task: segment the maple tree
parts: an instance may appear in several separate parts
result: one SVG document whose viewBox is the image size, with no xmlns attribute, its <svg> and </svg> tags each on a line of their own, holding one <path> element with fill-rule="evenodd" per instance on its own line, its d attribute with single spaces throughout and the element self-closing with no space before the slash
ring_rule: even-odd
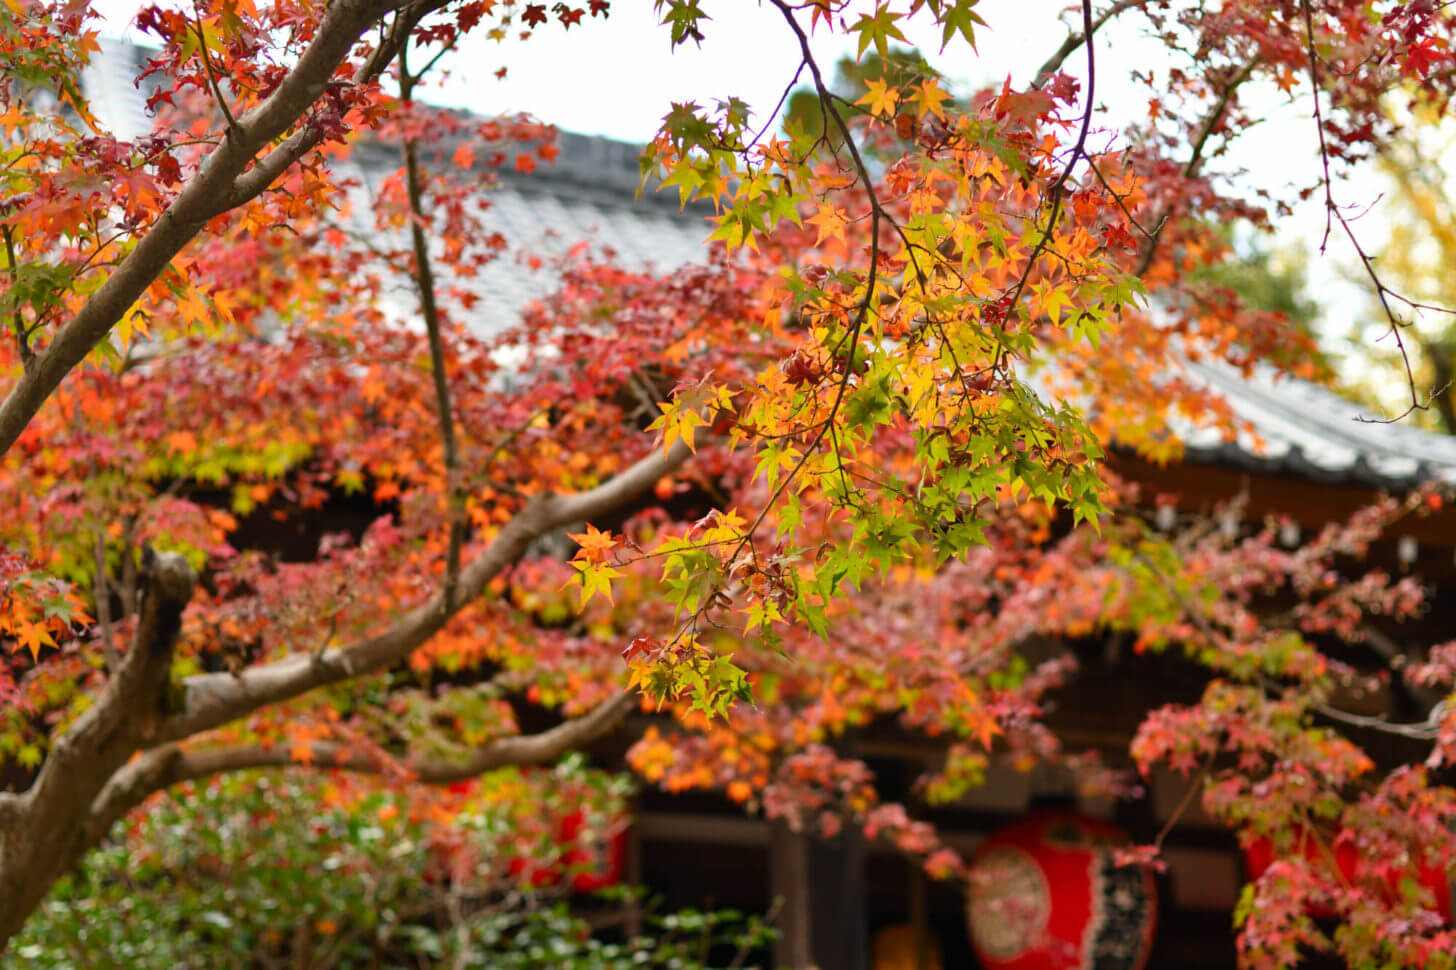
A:
<svg viewBox="0 0 1456 970">
<path fill-rule="evenodd" d="M 551 131 L 525 116 L 477 120 L 433 109 L 417 94 L 463 34 L 587 28 L 607 3 L 221 1 L 144 9 L 136 22 L 160 44 L 144 70 L 158 126 L 134 141 L 100 131 L 75 80 L 96 42 L 87 5 L 12 0 L 0 12 L 3 71 L 6 396 L 0 407 L 0 491 L 11 514 L 0 527 L 3 748 L 22 778 L 0 801 L 1 938 L 8 942 L 53 885 L 124 816 L 167 787 L 241 770 L 299 765 L 379 776 L 428 811 L 450 813 L 440 786 L 507 766 L 549 763 L 611 730 L 636 706 L 662 715 L 628 756 L 640 776 L 673 790 L 702 786 L 826 836 L 847 823 L 891 842 L 938 878 L 965 878 L 964 863 L 833 743 L 848 728 L 887 716 L 949 745 L 945 766 L 923 783 L 932 801 L 976 785 L 991 755 L 1069 761 L 1112 784 L 1041 722 L 1040 700 L 1072 674 L 1070 654 L 1031 666 L 1017 650 L 1032 634 L 1072 639 L 1126 629 L 1144 650 L 1179 650 L 1212 672 L 1202 703 L 1153 711 L 1131 756 L 1205 776 L 1206 805 L 1242 835 L 1280 848 L 1342 828 L 1399 871 L 1446 867 L 1456 797 L 1438 781 L 1456 736 L 1445 708 L 1401 731 L 1436 744 L 1429 764 L 1382 769 L 1348 737 L 1333 689 L 1361 673 L 1321 644 L 1365 638 L 1367 616 L 1411 617 L 1425 606 L 1421 585 L 1376 571 L 1340 576 L 1390 522 L 1439 505 L 1435 492 L 1386 502 L 1288 552 L 1274 525 L 1238 539 L 1196 526 L 1168 538 L 1141 521 L 1142 497 L 1101 463 L 1110 444 L 1161 460 L 1178 455 L 1168 415 L 1234 426 L 1226 401 L 1178 375 L 1185 358 L 1314 373 L 1310 335 L 1202 271 L 1230 254 L 1221 223 L 1273 227 L 1281 208 L 1215 168 L 1257 110 L 1243 95 L 1264 80 L 1313 105 L 1330 223 L 1356 238 L 1337 196 L 1340 166 L 1380 150 L 1397 126 L 1379 100 L 1393 86 L 1416 82 L 1442 107 L 1453 83 L 1450 16 L 1431 2 L 1082 3 L 1071 34 L 1025 87 L 1008 82 L 960 100 L 925 66 L 864 80 L 862 97 L 839 98 L 815 58 L 810 35 L 837 32 L 884 65 L 911 18 L 932 21 L 947 48 L 968 50 L 986 30 L 972 0 L 770 3 L 799 47 L 821 123 L 777 132 L 739 100 L 673 104 L 642 158 L 643 180 L 713 207 L 712 247 L 700 265 L 659 276 L 575 251 L 559 262 L 559 288 L 503 333 L 473 329 L 471 279 L 503 250 L 481 176 L 551 162 Z M 1318 858 L 1284 854 L 1246 890 L 1239 945 L 1248 966 L 1290 965 L 1307 949 L 1335 949 L 1357 962 L 1450 966 L 1453 940 L 1418 880 L 1334 879 Z M 1136 18 L 1189 57 L 1150 73 L 1147 119 L 1113 134 L 1096 119 L 1097 35 L 1114 18 Z M 698 39 L 713 26 L 694 0 L 657 3 L 672 46 Z M 399 152 L 399 171 L 377 186 L 351 183 L 347 159 L 366 145 Z M 1425 687 L 1450 687 L 1456 656 L 1448 645 L 1410 672 Z M 557 726 L 522 733 L 519 698 L 558 713 Z M 267 533 L 273 521 L 306 531 L 303 553 Z M 1317 903 L 1340 917 L 1333 934 L 1308 915 Z M 405 320 L 384 299 L 402 285 L 411 296 Z M 565 531 L 571 558 L 545 552 Z"/>
</svg>

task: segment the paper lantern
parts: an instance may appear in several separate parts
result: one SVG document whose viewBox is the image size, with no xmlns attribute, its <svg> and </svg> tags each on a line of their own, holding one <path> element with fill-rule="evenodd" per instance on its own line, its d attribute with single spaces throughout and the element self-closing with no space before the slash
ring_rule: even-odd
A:
<svg viewBox="0 0 1456 970">
<path fill-rule="evenodd" d="M 611 820 L 612 833 L 604 838 L 599 834 L 586 831 L 585 816 L 581 810 L 573 810 L 557 820 L 554 827 L 555 841 L 560 850 L 558 858 L 546 864 L 522 858 L 512 859 L 509 865 L 510 875 L 528 882 L 537 889 L 557 886 L 569 873 L 571 890 L 578 892 L 594 892 L 617 884 L 621 881 L 625 865 L 626 843 L 626 827 L 622 819 Z"/>
<path fill-rule="evenodd" d="M 1341 831 L 1332 840 L 1312 837 L 1296 838 L 1289 854 L 1300 855 L 1316 870 L 1322 869 L 1333 861 L 1342 883 L 1373 885 L 1382 889 L 1388 902 L 1398 900 L 1401 894 L 1400 883 L 1412 874 L 1417 882 L 1431 892 L 1434 900 L 1434 909 L 1450 926 L 1453 921 L 1453 896 L 1451 883 L 1441 869 L 1424 865 L 1416 869 L 1400 869 L 1391 865 L 1362 858 L 1352 836 Z M 1272 841 L 1261 836 L 1250 841 L 1244 850 L 1245 870 L 1250 881 L 1258 880 L 1275 860 L 1276 855 Z M 1338 914 L 1327 905 L 1310 905 L 1307 910 L 1308 915 L 1316 919 L 1338 919 Z"/>
<path fill-rule="evenodd" d="M 973 857 L 967 907 L 972 943 L 981 964 L 992 970 L 1142 970 L 1149 956 L 1156 922 L 1156 890 L 1152 872 L 1143 865 L 1117 865 L 1112 849 L 1128 843 L 1127 835 L 1115 827 L 1071 812 L 1045 812 L 1014 823 L 991 836 Z"/>
</svg>

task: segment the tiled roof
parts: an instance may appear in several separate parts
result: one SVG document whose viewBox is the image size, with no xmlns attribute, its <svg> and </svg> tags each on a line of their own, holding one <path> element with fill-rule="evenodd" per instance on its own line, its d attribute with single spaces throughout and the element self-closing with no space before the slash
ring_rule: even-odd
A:
<svg viewBox="0 0 1456 970">
<path fill-rule="evenodd" d="M 1432 479 L 1456 485 L 1456 437 L 1429 433 L 1404 424 L 1372 420 L 1371 412 L 1312 382 L 1289 378 L 1276 379 L 1272 368 L 1260 367 L 1252 377 L 1245 377 L 1226 365 L 1188 363 L 1184 365 L 1191 379 L 1219 392 L 1252 431 L 1229 439 L 1213 428 L 1177 428 L 1189 459 L 1241 467 L 1264 473 L 1283 473 L 1323 482 L 1356 484 L 1389 489 L 1402 489 Z"/>
<path fill-rule="evenodd" d="M 473 317 L 485 333 L 510 326 L 526 303 L 550 293 L 553 273 L 548 269 L 533 270 L 516 256 L 528 254 L 546 257 L 563 254 L 578 241 L 612 249 L 624 266 L 669 270 L 700 258 L 708 230 L 701 210 L 680 213 L 674 193 L 636 195 L 637 147 L 605 139 L 562 132 L 555 161 L 529 174 L 503 170 L 491 196 L 493 203 L 489 215 L 513 248 L 486 268 L 471 288 L 481 296 Z M 1250 378 L 1220 364 L 1186 364 L 1190 378 L 1220 392 L 1252 431 L 1230 438 L 1217 429 L 1174 422 L 1174 429 L 1185 442 L 1187 460 L 1235 466 L 1266 474 L 1287 474 L 1316 481 L 1401 489 L 1432 478 L 1456 485 L 1456 439 L 1393 424 L 1365 422 L 1363 410 L 1322 387 L 1292 378 L 1275 379 L 1271 370 L 1260 369 Z M 132 81 L 140 55 L 129 44 L 107 43 L 84 79 L 98 115 L 120 135 L 133 135 L 150 127 Z M 364 152 L 355 156 L 364 166 L 392 170 L 398 163 L 393 151 Z"/>
<path fill-rule="evenodd" d="M 588 242 L 597 255 L 609 249 L 617 263 L 627 268 L 669 271 L 702 257 L 709 227 L 701 211 L 681 212 L 678 205 L 648 191 L 637 200 L 637 149 L 624 143 L 560 132 L 555 143 L 560 152 L 552 164 L 543 164 L 529 175 L 507 169 L 496 173 L 498 181 L 489 191 L 490 206 L 484 222 L 506 239 L 509 247 L 468 282 L 468 288 L 478 301 L 467 316 L 476 331 L 486 334 L 498 332 L 514 324 L 527 303 L 549 295 L 558 279 L 548 263 L 580 242 Z M 352 158 L 362 174 L 375 180 L 399 167 L 397 150 L 357 151 Z M 536 269 L 528 257 L 537 258 Z"/>
</svg>

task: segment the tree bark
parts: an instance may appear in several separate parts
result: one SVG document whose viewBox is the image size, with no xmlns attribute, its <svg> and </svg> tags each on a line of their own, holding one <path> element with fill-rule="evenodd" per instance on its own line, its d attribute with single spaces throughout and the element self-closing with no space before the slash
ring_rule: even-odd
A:
<svg viewBox="0 0 1456 970">
<path fill-rule="evenodd" d="M 117 670 L 95 703 L 55 740 L 36 779 L 29 789 L 0 803 L 0 898 L 0 953 L 53 885 L 105 832 L 93 826 L 90 811 L 94 797 L 161 724 L 169 669 L 180 629 L 182 612 L 193 594 L 196 576 L 182 556 L 144 551 L 141 572 L 142 601 L 136 633 Z"/>
</svg>

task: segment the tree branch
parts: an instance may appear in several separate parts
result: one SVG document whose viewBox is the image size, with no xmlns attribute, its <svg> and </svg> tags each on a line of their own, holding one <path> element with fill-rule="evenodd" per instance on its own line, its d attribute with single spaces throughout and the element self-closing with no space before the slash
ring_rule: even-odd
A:
<svg viewBox="0 0 1456 970">
<path fill-rule="evenodd" d="M 1039 89 L 1059 70 L 1066 59 L 1093 36 L 1105 23 L 1129 9 L 1142 7 L 1149 0 L 1119 0 L 1088 25 L 1085 20 L 1083 32 L 1071 32 L 1059 48 L 1043 63 L 1031 84 L 1031 88 Z"/>
<path fill-rule="evenodd" d="M 460 606 L 480 595 L 493 578 L 523 555 L 532 540 L 568 524 L 596 518 L 629 502 L 686 461 L 691 452 L 679 442 L 666 452 L 655 452 L 596 488 L 572 495 L 537 494 L 500 531 L 482 553 L 462 570 L 454 609 L 450 608 L 442 591 L 404 615 L 384 633 L 315 654 L 294 654 L 269 664 L 239 672 L 197 675 L 183 681 L 183 709 L 160 726 L 156 742 L 180 740 L 231 721 L 260 707 L 298 696 L 315 688 L 368 674 L 405 658 L 442 627 Z"/>
<path fill-rule="evenodd" d="M 1443 429 L 1448 435 L 1456 435 L 1456 403 L 1452 397 L 1453 383 L 1456 379 L 1456 366 L 1450 348 L 1438 339 L 1425 337 L 1417 331 L 1413 331 L 1416 340 L 1432 366 L 1431 396 L 1441 418 Z"/>
<path fill-rule="evenodd" d="M 1218 99 L 1206 115 L 1191 148 L 1190 156 L 1183 170 L 1183 179 L 1188 180 L 1197 178 L 1206 159 L 1205 151 L 1208 140 L 1221 121 L 1237 89 L 1248 80 L 1260 60 L 1256 54 L 1236 73 L 1223 88 Z M 1134 275 L 1140 277 L 1147 271 L 1156 255 L 1163 230 L 1175 213 L 1171 205 L 1155 222 L 1155 227 L 1145 239 Z"/>
<path fill-rule="evenodd" d="M 101 834 L 87 825 L 90 805 L 110 777 L 125 764 L 140 745 L 145 744 L 160 720 L 173 651 L 180 631 L 182 613 L 191 598 L 197 577 L 181 555 L 146 550 L 143 556 L 141 609 L 132 643 L 98 698 L 54 741 L 32 786 L 10 804 L 8 823 L 0 834 L 0 884 L 7 888 L 0 896 L 0 951 L 59 875 L 77 862 Z"/>
<path fill-rule="evenodd" d="M 115 773 L 91 806 L 91 827 L 101 832 L 151 794 L 184 781 L 195 780 L 222 773 L 262 767 L 286 767 L 300 763 L 288 746 L 251 744 L 187 751 L 175 742 L 150 751 Z M 616 729 L 637 701 L 636 691 L 622 690 L 586 713 L 538 734 L 497 739 L 476 749 L 468 758 L 459 761 L 429 760 L 405 764 L 419 782 L 439 784 L 475 777 L 487 771 L 510 765 L 538 765 L 552 763 L 568 752 L 603 737 Z M 378 759 L 358 755 L 346 745 L 322 741 L 309 744 L 312 763 L 362 773 L 377 773 L 384 767 Z"/>
<path fill-rule="evenodd" d="M 70 320 L 58 328 L 46 349 L 34 357 L 0 404 L 0 453 L 8 451 L 37 412 L 70 371 L 80 364 L 180 251 L 213 218 L 255 197 L 320 140 L 322 131 L 307 124 L 248 170 L 250 161 L 297 122 L 334 81 L 332 77 L 366 29 L 399 4 L 394 0 L 337 0 L 328 6 L 312 41 L 271 96 L 236 120 L 235 137 L 225 138 L 206 159 L 178 195 L 87 302 Z M 354 84 L 366 83 L 377 77 L 391 61 L 402 31 L 391 31 L 388 44 L 376 49 L 354 75 Z M 444 1 L 432 0 L 409 14 L 413 23 Z"/>
<path fill-rule="evenodd" d="M 406 138 L 402 150 L 405 169 L 411 240 L 414 260 L 413 274 L 427 335 L 445 471 L 447 513 L 449 521 L 448 542 L 442 593 L 447 611 L 453 611 L 459 578 L 461 554 L 465 531 L 463 497 L 460 493 L 458 448 L 436 296 L 436 284 L 423 224 L 423 191 L 416 141 Z M 399 57 L 401 100 L 407 105 L 413 104 L 413 92 L 417 79 L 408 72 L 407 51 L 402 48 Z"/>
<path fill-rule="evenodd" d="M 97 624 L 100 628 L 103 646 L 103 654 L 107 667 L 108 674 L 115 673 L 120 663 L 120 656 L 116 648 L 110 606 L 111 593 L 108 582 L 105 540 L 103 533 L 98 529 L 94 538 L 94 557 L 96 572 L 94 584 Z"/>
</svg>

